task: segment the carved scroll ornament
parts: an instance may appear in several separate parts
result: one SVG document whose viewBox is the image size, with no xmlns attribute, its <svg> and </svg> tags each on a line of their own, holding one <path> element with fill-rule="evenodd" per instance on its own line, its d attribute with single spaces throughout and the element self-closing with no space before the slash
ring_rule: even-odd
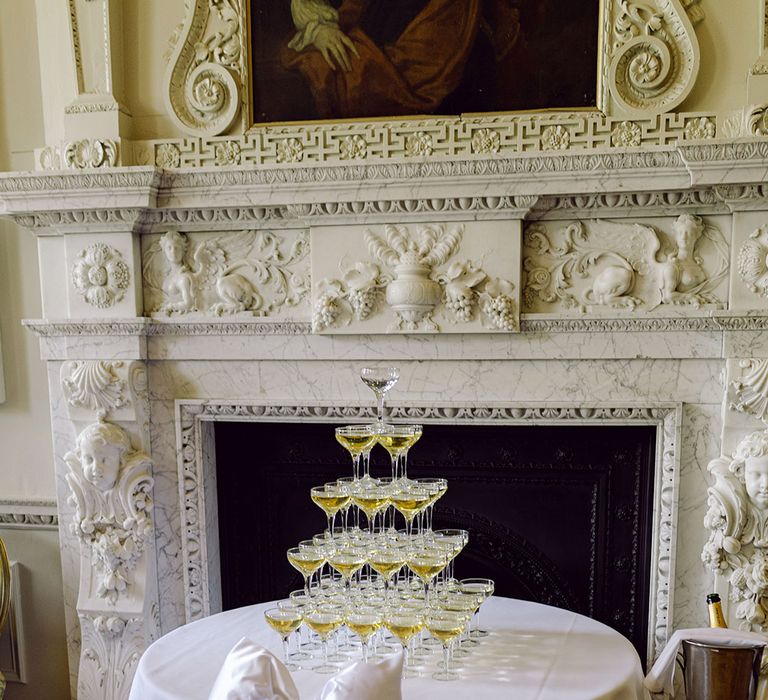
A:
<svg viewBox="0 0 768 700">
<path fill-rule="evenodd" d="M 703 523 L 710 533 L 702 554 L 702 560 L 712 571 L 727 577 L 730 585 L 730 598 L 736 604 L 735 616 L 743 630 L 766 631 L 768 612 L 768 431 L 759 431 L 747 435 L 738 445 L 732 458 L 722 457 L 710 462 L 708 469 L 716 481 L 708 490 L 708 510 Z"/>
<path fill-rule="evenodd" d="M 679 0 L 660 0 L 645 2 L 625 0 L 610 3 L 614 16 L 608 66 L 608 86 L 612 97 L 621 109 L 633 115 L 640 115 L 644 112 L 664 112 L 672 110 L 685 99 L 693 87 L 699 68 L 699 46 L 691 21 L 701 19 L 701 12 L 694 3 L 687 0 L 685 9 Z"/>
<path fill-rule="evenodd" d="M 739 361 L 739 365 L 743 372 L 742 376 L 735 380 L 730 382 L 728 387 L 730 399 L 729 404 L 729 409 L 752 415 L 768 425 L 768 359 L 749 359 Z"/>
<path fill-rule="evenodd" d="M 764 298 L 768 298 L 768 227 L 763 226 L 751 233 L 747 241 L 741 246 L 738 256 L 737 267 L 740 277 L 750 291 Z"/>
<path fill-rule="evenodd" d="M 235 234 L 212 237 L 190 242 L 186 234 L 171 229 L 148 248 L 144 257 L 144 278 L 150 312 L 162 315 L 181 315 L 197 312 L 216 315 L 237 314 L 264 316 L 282 306 L 296 306 L 308 295 L 309 287 L 308 271 L 304 266 L 309 247 L 306 232 L 300 232 L 292 241 L 268 231 L 243 231 Z"/>
<path fill-rule="evenodd" d="M 198 136 L 212 136 L 223 133 L 233 124 L 241 109 L 246 61 L 245 30 L 245 8 L 242 0 L 191 0 L 186 19 L 173 48 L 167 76 L 166 101 L 171 117 L 180 129 L 187 133 Z"/>
<path fill-rule="evenodd" d="M 100 421 L 86 427 L 77 438 L 76 449 L 67 453 L 63 458 L 70 469 L 65 478 L 71 490 L 70 501 L 76 508 L 72 529 L 84 548 L 89 549 L 96 576 L 97 586 L 96 595 L 114 604 L 131 583 L 131 574 L 143 554 L 146 543 L 153 533 L 151 460 L 146 454 L 133 450 L 128 435 L 117 425 Z"/>
<path fill-rule="evenodd" d="M 569 224 L 556 234 L 549 232 L 544 224 L 533 224 L 525 231 L 523 267 L 526 275 L 523 297 L 526 311 L 550 310 L 552 304 L 582 312 L 598 307 L 651 310 L 663 304 L 694 306 L 723 303 L 714 293 L 727 274 L 729 259 L 728 244 L 718 230 L 705 224 L 700 217 L 682 213 L 672 224 L 673 235 L 668 237 L 650 225 L 606 221 L 576 222 Z M 705 244 L 708 249 L 706 258 L 701 254 Z"/>
</svg>

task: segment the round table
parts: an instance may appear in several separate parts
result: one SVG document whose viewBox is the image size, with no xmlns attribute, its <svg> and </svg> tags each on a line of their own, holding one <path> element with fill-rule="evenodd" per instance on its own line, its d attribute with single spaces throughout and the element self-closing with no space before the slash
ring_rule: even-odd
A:
<svg viewBox="0 0 768 700">
<path fill-rule="evenodd" d="M 616 631 L 594 620 L 568 611 L 539 604 L 492 596 L 481 608 L 482 624 L 490 633 L 464 662 L 461 680 L 446 682 L 426 677 L 404 679 L 402 687 L 404 700 L 433 700 L 437 697 L 466 700 L 504 699 L 529 700 L 644 700 L 648 697 L 642 685 L 643 676 L 639 657 L 630 642 Z M 178 628 L 154 642 L 142 655 L 132 686 L 130 700 L 206 700 L 227 654 L 243 636 L 267 648 L 282 660 L 282 646 L 278 636 L 264 621 L 263 611 L 274 604 L 266 603 L 224 612 Z M 315 700 L 330 676 L 303 670 L 292 673 L 302 700 Z"/>
</svg>

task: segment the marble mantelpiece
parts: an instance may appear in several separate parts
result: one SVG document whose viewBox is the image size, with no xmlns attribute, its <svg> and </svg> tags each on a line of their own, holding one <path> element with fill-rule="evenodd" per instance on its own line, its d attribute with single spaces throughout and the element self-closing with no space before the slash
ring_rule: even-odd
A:
<svg viewBox="0 0 768 700">
<path fill-rule="evenodd" d="M 0 211 L 38 234 L 45 318 L 26 323 L 39 337 L 49 374 L 60 522 L 74 521 L 66 457 L 85 428 L 101 420 L 118 425 L 152 462 L 152 535 L 142 554 L 156 562 L 156 575 L 145 566 L 141 587 L 132 583 L 94 626 L 103 647 L 89 647 L 104 666 L 119 664 L 127 683 L 135 661 L 116 652 L 118 641 L 138 653 L 154 637 L 190 620 L 190 595 L 202 585 L 189 568 L 190 539 L 185 534 L 186 464 L 205 469 L 211 454 L 203 439 L 190 450 L 184 440 L 189 421 L 213 404 L 248 419 L 250 406 L 281 406 L 287 420 L 316 407 L 364 406 L 370 399 L 356 375 L 363 362 L 396 362 L 403 375 L 392 398 L 397 406 L 499 408 L 533 411 L 535 420 L 570 420 L 566 408 L 583 421 L 594 420 L 595 411 L 668 411 L 674 418 L 668 453 L 673 456 L 672 486 L 655 485 L 666 501 L 658 504 L 656 542 L 669 542 L 666 588 L 655 588 L 655 609 L 666 606 L 661 630 L 657 626 L 651 656 L 673 627 L 698 625 L 712 578 L 701 565 L 708 480 L 703 469 L 709 459 L 733 447 L 731 436 L 757 419 L 730 409 L 724 401 L 729 360 L 767 357 L 768 301 L 746 285 L 739 255 L 768 217 L 764 185 L 766 143 L 758 139 L 596 152 L 544 153 L 355 165 L 240 167 L 168 171 L 151 167 L 0 175 Z M 507 278 L 516 327 L 510 332 L 474 324 L 453 332 L 392 332 L 351 315 L 342 335 L 332 327 L 319 334 L 311 330 L 319 299 L 315 268 L 343 277 L 352 263 L 366 262 L 365 231 L 383 234 L 392 223 L 415 235 L 423 227 L 465 226 L 471 233 L 429 272 L 447 299 L 449 282 L 465 279 L 450 266 L 470 259 L 490 277 Z M 564 275 L 557 294 L 541 308 L 531 295 L 533 224 L 543 224 L 560 257 L 582 265 L 587 277 Z M 60 529 L 73 677 L 80 662 L 81 542 L 65 526 Z M 702 227 L 688 259 L 706 287 L 674 286 L 679 303 L 651 301 L 649 291 L 685 254 L 675 226 L 683 214 Z M 257 291 L 262 301 L 231 313 L 221 309 L 216 285 L 237 269 L 248 281 L 234 280 L 234 290 Z M 298 290 L 295 305 L 286 305 L 251 272 L 263 264 L 264 281 L 282 275 Z M 163 253 L 162 238 L 171 229 L 182 232 L 185 262 L 175 273 Z M 355 260 L 336 245 L 322 247 L 327 227 L 356 240 Z M 505 251 L 508 269 L 496 270 L 483 258 L 483 222 L 488 220 L 488 249 Z M 179 286 L 188 280 L 206 301 L 182 308 Z M 616 284 L 581 310 L 567 306 L 569 296 L 580 302 L 607 280 Z M 621 235 L 637 226 L 644 237 L 638 252 L 624 250 Z M 376 314 L 386 305 L 387 264 L 375 261 L 384 275 L 377 283 Z M 485 286 L 460 286 L 479 317 Z M 205 559 L 215 569 L 216 547 L 202 530 Z M 442 298 L 435 306 L 439 326 L 452 322 Z M 563 246 L 569 227 L 581 223 L 584 233 Z M 77 383 L 84 374 L 94 378 L 92 396 Z M 310 249 L 285 262 L 300 238 Z M 204 610 L 215 610 L 216 591 L 208 588 Z M 81 697 L 99 697 L 100 688 L 81 685 Z M 617 222 L 604 237 L 596 222 Z M 472 238 L 466 256 L 460 246 Z"/>
</svg>

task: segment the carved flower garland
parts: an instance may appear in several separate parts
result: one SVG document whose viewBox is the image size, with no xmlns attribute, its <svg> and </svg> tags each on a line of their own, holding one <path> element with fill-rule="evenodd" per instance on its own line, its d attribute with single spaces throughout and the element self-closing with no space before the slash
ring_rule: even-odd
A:
<svg viewBox="0 0 768 700">
<path fill-rule="evenodd" d="M 96 243 L 83 250 L 79 255 L 79 259 L 72 267 L 72 283 L 88 303 L 99 308 L 106 308 L 110 307 L 122 299 L 130 282 L 130 275 L 128 266 L 122 259 L 120 252 L 110 246 L 100 243 Z"/>
</svg>

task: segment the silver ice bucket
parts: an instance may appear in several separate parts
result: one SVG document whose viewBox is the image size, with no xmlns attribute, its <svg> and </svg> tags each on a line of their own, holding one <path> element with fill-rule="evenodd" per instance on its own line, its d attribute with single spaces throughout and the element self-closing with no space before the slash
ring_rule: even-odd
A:
<svg viewBox="0 0 768 700">
<path fill-rule="evenodd" d="M 724 646 L 685 639 L 682 643 L 683 653 L 683 673 L 687 700 L 754 700 L 756 692 L 764 645 L 760 644 L 731 646 Z"/>
</svg>

